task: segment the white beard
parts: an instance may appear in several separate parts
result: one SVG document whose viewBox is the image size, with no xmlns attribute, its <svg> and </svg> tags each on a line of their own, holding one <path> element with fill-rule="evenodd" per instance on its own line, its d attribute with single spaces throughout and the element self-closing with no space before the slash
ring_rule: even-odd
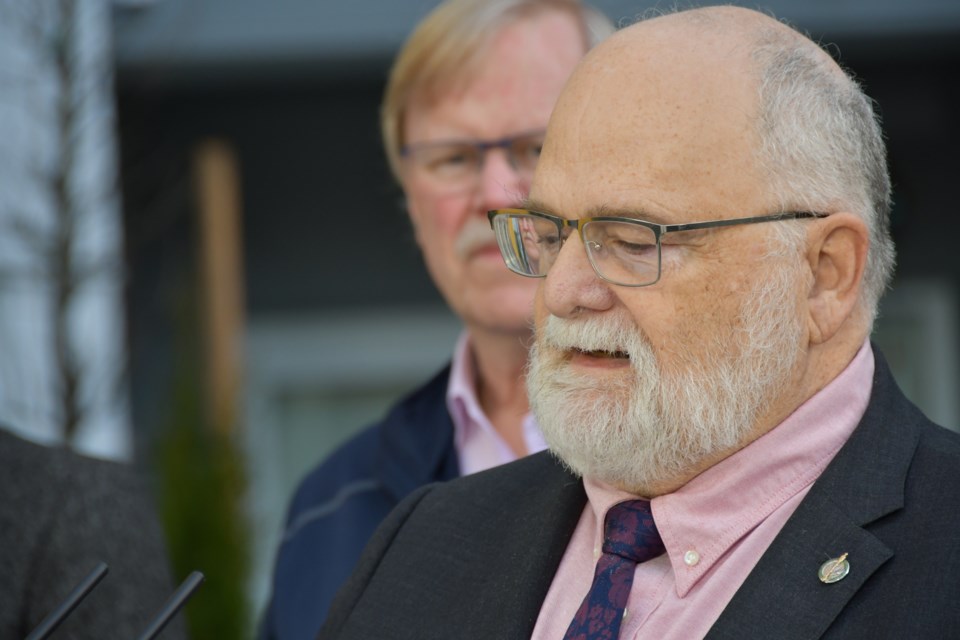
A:
<svg viewBox="0 0 960 640">
<path fill-rule="evenodd" d="M 551 450 L 576 473 L 643 496 L 648 488 L 682 480 L 708 460 L 743 447 L 765 408 L 782 393 L 800 357 L 803 327 L 795 297 L 798 270 L 776 266 L 777 277 L 760 282 L 746 295 L 736 320 L 728 327 L 704 327 L 705 333 L 714 337 L 696 349 L 680 347 L 671 363 L 676 372 L 665 373 L 648 343 L 626 313 L 598 315 L 581 320 L 549 316 L 537 332 L 526 379 L 531 406 Z M 630 355 L 630 371 L 621 375 L 597 375 L 575 371 L 567 362 L 568 349 L 622 351 Z"/>
</svg>

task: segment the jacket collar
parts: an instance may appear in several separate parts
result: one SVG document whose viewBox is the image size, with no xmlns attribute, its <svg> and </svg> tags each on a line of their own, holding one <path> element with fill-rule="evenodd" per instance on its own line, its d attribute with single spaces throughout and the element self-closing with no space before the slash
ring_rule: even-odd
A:
<svg viewBox="0 0 960 640">
<path fill-rule="evenodd" d="M 425 385 L 412 393 L 393 408 L 378 428 L 375 457 L 377 464 L 376 472 L 385 490 L 398 501 L 419 487 L 432 482 L 448 480 L 459 476 L 459 467 L 453 441 L 453 424 L 446 405 L 446 391 L 450 373 L 449 363 Z"/>
<path fill-rule="evenodd" d="M 582 481 L 572 474 L 551 454 L 546 451 L 446 484 L 444 494 L 458 506 L 444 511 L 444 520 L 434 525 L 447 531 L 470 531 L 469 544 L 459 545 L 456 554 L 456 576 L 471 576 L 470 585 L 457 584 L 458 602 L 466 605 L 454 618 L 453 627 L 431 637 L 482 638 L 530 638 L 542 605 L 586 502 Z"/>
</svg>

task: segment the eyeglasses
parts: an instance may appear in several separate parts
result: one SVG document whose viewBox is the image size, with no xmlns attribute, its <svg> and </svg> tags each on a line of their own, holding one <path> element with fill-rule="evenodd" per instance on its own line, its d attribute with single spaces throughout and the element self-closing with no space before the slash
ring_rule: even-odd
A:
<svg viewBox="0 0 960 640">
<path fill-rule="evenodd" d="M 599 277 L 613 284 L 634 287 L 653 285 L 661 278 L 661 240 L 668 233 L 766 222 L 825 217 L 830 214 L 811 212 L 784 212 L 768 215 L 680 224 L 664 225 L 631 218 L 608 216 L 592 217 L 570 220 L 542 212 L 523 209 L 501 209 L 487 212 L 506 266 L 513 272 L 526 277 L 545 277 L 556 259 L 565 240 L 576 228 L 591 265 Z"/>
<path fill-rule="evenodd" d="M 488 151 L 494 149 L 504 149 L 509 164 L 523 181 L 531 179 L 542 149 L 545 130 L 535 130 L 496 140 L 451 140 L 408 144 L 401 148 L 400 155 L 417 170 L 440 186 L 455 190 L 467 189 L 476 186 Z"/>
</svg>

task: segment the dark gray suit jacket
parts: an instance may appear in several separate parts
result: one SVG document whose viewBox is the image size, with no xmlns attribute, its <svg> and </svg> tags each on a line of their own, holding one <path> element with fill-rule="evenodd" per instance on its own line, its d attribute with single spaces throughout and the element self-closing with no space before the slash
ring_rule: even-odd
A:
<svg viewBox="0 0 960 640">
<path fill-rule="evenodd" d="M 768 638 L 782 640 L 824 638 L 960 638 L 960 437 L 929 422 L 899 391 L 879 353 L 870 404 L 858 428 L 816 483 L 731 601 L 707 638 Z M 545 453 L 506 466 L 420 490 L 397 507 L 372 540 L 352 578 L 339 593 L 320 639 L 529 639 L 548 588 L 586 501 L 581 482 Z M 827 586 L 819 581 L 816 571 L 824 561 L 846 552 L 852 569 L 845 579 Z"/>
</svg>

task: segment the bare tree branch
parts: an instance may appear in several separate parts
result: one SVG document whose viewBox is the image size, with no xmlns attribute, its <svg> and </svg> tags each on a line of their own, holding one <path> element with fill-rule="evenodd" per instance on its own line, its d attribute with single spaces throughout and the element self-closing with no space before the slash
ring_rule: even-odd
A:
<svg viewBox="0 0 960 640">
<path fill-rule="evenodd" d="M 104 208 L 114 205 L 116 184 L 96 185 L 97 179 L 87 180 L 91 166 L 80 167 L 81 146 L 89 140 L 90 132 L 111 131 L 112 122 L 95 108 L 110 95 L 108 63 L 103 50 L 85 49 L 79 35 L 81 2 L 77 0 L 0 0 L 0 38 L 13 38 L 24 44 L 24 51 L 32 51 L 25 69 L 4 70 L 0 82 L 14 87 L 21 98 L 21 111 L 30 126 L 43 124 L 53 135 L 56 152 L 50 164 L 34 144 L 30 158 L 0 158 L 5 174 L 21 182 L 24 197 L 41 191 L 48 199 L 48 208 L 41 203 L 36 211 L 11 211 L 9 198 L 6 211 L 0 211 L 0 233 L 16 241 L 31 259 L 27 265 L 0 265 L 0 289 L 7 291 L 23 286 L 49 293 L 51 311 L 48 319 L 56 382 L 56 406 L 47 409 L 54 415 L 66 443 L 74 442 L 79 426 L 92 411 L 102 388 L 121 389 L 124 365 L 99 374 L 82 357 L 84 345 L 78 343 L 72 329 L 73 311 L 87 286 L 101 280 L 108 282 L 123 271 L 122 257 L 109 250 L 107 255 L 85 255 L 110 246 L 110 231 L 101 231 L 98 224 L 104 224 Z M 3 98 L 2 105 L 18 106 L 14 98 Z M 91 74 L 99 65 L 108 71 Z M 118 378 L 113 381 L 90 379 L 95 375 L 99 378 Z M 29 101 L 37 102 L 31 111 Z"/>
<path fill-rule="evenodd" d="M 72 442 L 83 417 L 78 397 L 81 376 L 75 350 L 70 338 L 69 310 L 77 287 L 73 275 L 74 212 L 71 195 L 71 179 L 74 170 L 77 150 L 76 111 L 73 89 L 76 82 L 74 63 L 76 55 L 76 6 L 74 0 L 59 0 L 58 28 L 53 43 L 53 64 L 59 88 L 56 105 L 60 151 L 53 177 L 54 214 L 57 223 L 54 238 L 54 249 L 50 254 L 54 288 L 53 317 L 54 355 L 59 377 L 63 433 L 66 440 Z"/>
</svg>

